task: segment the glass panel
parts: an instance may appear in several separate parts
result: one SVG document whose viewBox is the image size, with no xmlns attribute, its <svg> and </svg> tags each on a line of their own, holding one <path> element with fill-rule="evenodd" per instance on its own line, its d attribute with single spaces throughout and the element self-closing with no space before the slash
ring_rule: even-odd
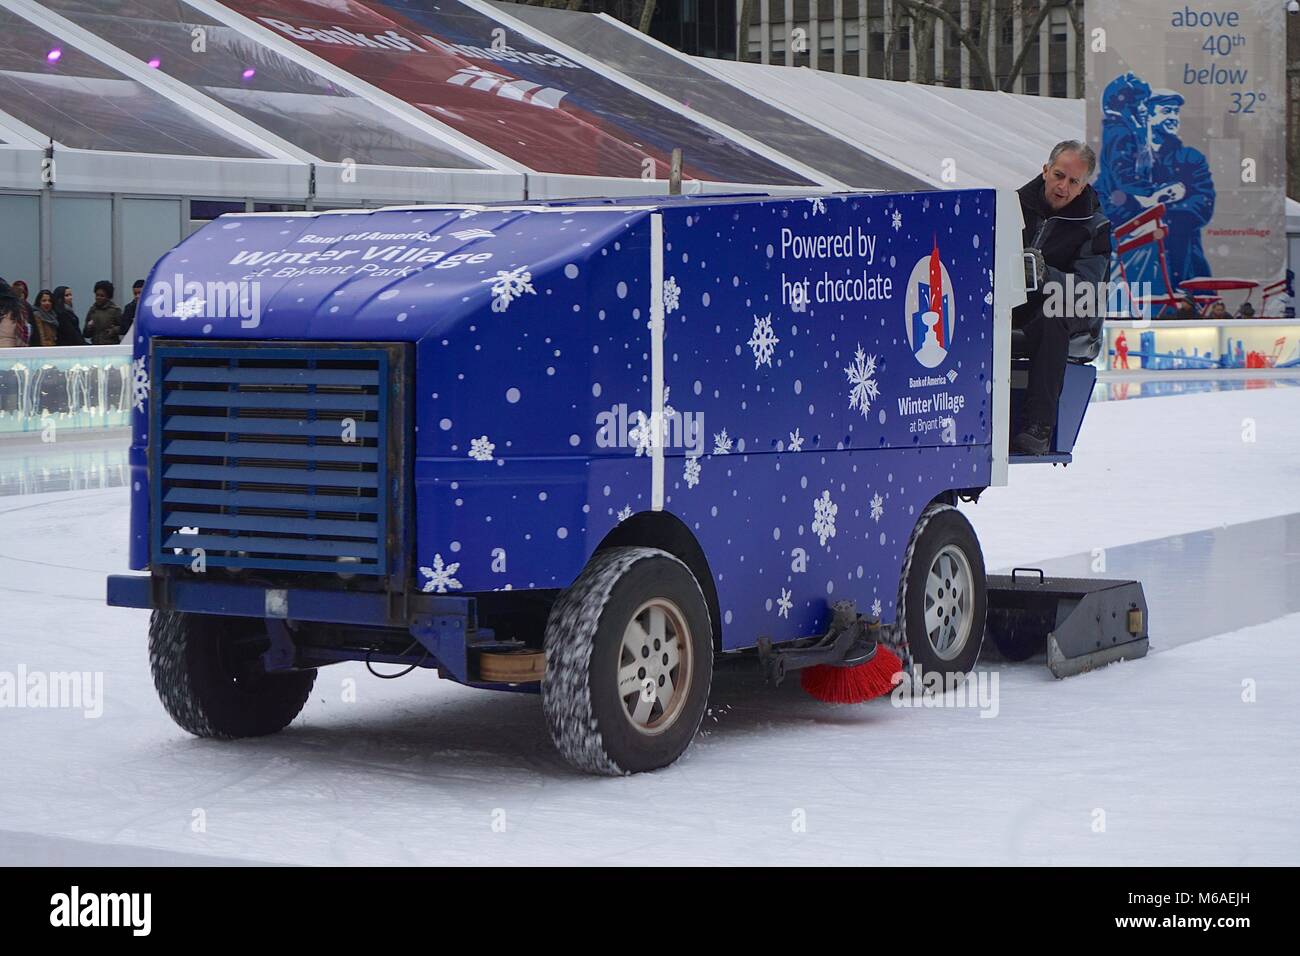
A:
<svg viewBox="0 0 1300 956">
<path fill-rule="evenodd" d="M 387 115 L 359 97 L 337 88 L 324 78 L 213 19 L 192 6 L 171 0 L 45 0 L 44 5 L 143 61 L 218 100 L 244 118 L 330 163 L 350 159 L 359 164 L 447 168 L 486 168 L 445 143 L 407 123 Z M 193 50 L 200 39 L 202 51 Z"/>
<path fill-rule="evenodd" d="M 500 4 L 508 13 L 639 81 L 658 92 L 729 125 L 802 162 L 856 188 L 903 190 L 930 188 L 922 181 L 754 96 L 642 38 L 593 15 L 515 4 Z"/>
<path fill-rule="evenodd" d="M 111 232 L 112 227 L 111 200 L 103 198 L 53 197 L 53 274 L 50 280 L 53 286 L 69 286 L 74 296 L 72 308 L 83 328 L 87 313 L 94 302 L 93 288 L 96 282 L 110 278 L 112 273 Z"/>
<path fill-rule="evenodd" d="M 80 149 L 209 157 L 265 158 L 263 154 L 209 126 L 170 101 L 6 9 L 0 7 L 0 102 L 6 112 L 68 147 Z"/>
<path fill-rule="evenodd" d="M 30 300 L 34 300 L 40 288 L 39 219 L 39 198 L 32 196 L 0 195 L 0 223 L 4 224 L 0 231 L 0 276 L 11 283 L 20 279 L 27 282 L 30 292 Z"/>
<path fill-rule="evenodd" d="M 125 308 L 132 299 L 132 284 L 137 280 L 146 279 L 159 258 L 181 240 L 180 213 L 180 200 L 163 200 L 123 199 L 121 228 L 122 268 L 119 284 L 119 305 Z"/>
<path fill-rule="evenodd" d="M 0 364 L 0 435 L 23 432 L 41 434 L 44 419 L 55 424 L 59 438 L 73 431 L 81 432 L 129 426 L 132 406 L 131 355 L 125 349 L 114 347 L 77 347 L 67 356 L 32 358 L 26 350 L 6 350 Z M 5 491 L 16 481 L 12 461 L 6 462 L 4 443 L 0 440 L 0 493 L 34 493 L 38 488 Z M 41 456 L 53 453 L 49 445 L 41 445 Z"/>
<path fill-rule="evenodd" d="M 454 0 L 398 0 L 363 4 L 354 0 L 227 0 L 226 5 L 260 22 L 316 54 L 530 168 L 552 173 L 666 179 L 672 147 L 684 148 L 684 176 L 694 179 L 763 184 L 811 185 L 796 174 L 501 25 Z"/>
</svg>

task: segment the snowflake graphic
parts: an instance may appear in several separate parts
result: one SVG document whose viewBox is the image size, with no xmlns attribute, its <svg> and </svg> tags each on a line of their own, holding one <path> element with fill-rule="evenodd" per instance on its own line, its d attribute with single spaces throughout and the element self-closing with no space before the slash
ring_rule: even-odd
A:
<svg viewBox="0 0 1300 956">
<path fill-rule="evenodd" d="M 805 439 L 800 434 L 800 430 L 798 427 L 790 434 L 788 447 L 791 452 L 802 452 L 802 445 Z"/>
<path fill-rule="evenodd" d="M 994 275 L 993 270 L 988 270 L 990 287 L 984 298 L 984 302 L 991 305 L 993 302 L 993 295 Z"/>
<path fill-rule="evenodd" d="M 477 461 L 492 461 L 495 446 L 485 435 L 479 438 L 472 439 L 469 453 L 469 457 Z"/>
<path fill-rule="evenodd" d="M 675 409 L 670 403 L 671 386 L 665 385 L 663 399 L 664 406 L 663 411 L 663 419 L 662 426 L 660 430 L 665 444 L 668 443 L 671 437 L 671 423 L 676 419 L 677 413 Z"/>
<path fill-rule="evenodd" d="M 632 511 L 629 505 L 620 510 L 617 514 L 618 521 L 620 523 L 628 519 L 632 515 Z"/>
<path fill-rule="evenodd" d="M 771 313 L 764 317 L 754 316 L 754 329 L 750 339 L 747 343 L 753 351 L 756 369 L 761 365 L 765 364 L 771 367 L 775 346 L 780 340 L 776 336 L 772 328 Z"/>
<path fill-rule="evenodd" d="M 684 473 L 684 479 L 689 487 L 693 488 L 698 484 L 700 479 L 701 465 L 698 456 L 686 458 Z"/>
<path fill-rule="evenodd" d="M 713 452 L 716 455 L 725 455 L 730 453 L 733 446 L 733 440 L 729 437 L 725 428 L 719 433 L 715 433 L 715 442 Z"/>
<path fill-rule="evenodd" d="M 145 357 L 141 356 L 134 360 L 132 366 L 132 383 L 134 407 L 138 411 L 143 412 L 150 392 L 149 374 Z"/>
<path fill-rule="evenodd" d="M 881 616 L 882 608 L 881 600 L 876 597 L 871 606 L 871 615 L 877 619 Z"/>
<path fill-rule="evenodd" d="M 849 399 L 849 409 L 860 409 L 865 419 L 870 408 L 871 402 L 879 396 L 879 386 L 874 377 L 876 370 L 876 355 L 867 356 L 860 344 L 856 348 L 854 365 L 844 369 L 851 387 Z"/>
<path fill-rule="evenodd" d="M 510 303 L 524 294 L 536 294 L 531 282 L 531 273 L 524 265 L 509 271 L 498 271 L 495 277 L 480 281 L 485 284 L 490 284 L 493 297 L 492 310 L 496 312 L 505 312 Z"/>
<path fill-rule="evenodd" d="M 878 493 L 874 493 L 870 503 L 870 515 L 871 519 L 878 523 L 883 515 L 883 500 Z"/>
<path fill-rule="evenodd" d="M 820 544 L 824 546 L 828 538 L 833 538 L 836 534 L 835 520 L 839 507 L 831 500 L 829 491 L 824 490 L 820 498 L 814 499 L 814 518 L 811 526 L 814 533 L 818 535 Z"/>
<path fill-rule="evenodd" d="M 823 198 L 819 197 L 807 197 L 807 200 L 812 206 L 811 214 L 815 216 L 820 213 L 826 213 L 826 208 Z"/>
<path fill-rule="evenodd" d="M 628 440 L 635 447 L 635 456 L 650 455 L 655 442 L 654 435 L 654 426 L 651 416 L 646 415 L 643 411 L 638 410 L 628 417 L 633 426 L 628 432 Z"/>
<path fill-rule="evenodd" d="M 900 210 L 896 210 L 892 213 L 891 224 L 897 233 L 902 227 L 902 218 Z"/>
<path fill-rule="evenodd" d="M 446 593 L 448 589 L 458 589 L 462 587 L 461 583 L 453 577 L 459 568 L 459 563 L 453 563 L 445 566 L 441 554 L 435 554 L 433 567 L 420 567 L 420 573 L 429 579 L 423 586 L 422 591 L 426 593 L 433 592 Z"/>
<path fill-rule="evenodd" d="M 663 299 L 665 314 L 670 314 L 679 308 L 680 298 L 681 291 L 676 282 L 675 277 L 670 277 L 663 283 Z"/>
<path fill-rule="evenodd" d="M 781 598 L 776 602 L 778 609 L 778 616 L 788 618 L 788 612 L 792 606 L 791 591 L 781 587 Z"/>
<path fill-rule="evenodd" d="M 204 299 L 195 296 L 176 305 L 174 312 L 174 317 L 183 320 L 203 316 L 206 303 Z"/>
</svg>

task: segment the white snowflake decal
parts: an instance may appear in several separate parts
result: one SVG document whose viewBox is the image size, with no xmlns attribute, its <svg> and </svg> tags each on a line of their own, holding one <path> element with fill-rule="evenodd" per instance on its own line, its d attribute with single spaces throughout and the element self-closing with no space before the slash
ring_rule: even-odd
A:
<svg viewBox="0 0 1300 956">
<path fill-rule="evenodd" d="M 878 492 L 873 494 L 870 504 L 870 515 L 871 519 L 878 523 L 883 515 L 883 500 Z"/>
<path fill-rule="evenodd" d="M 721 432 L 714 435 L 715 441 L 713 452 L 716 455 L 722 455 L 729 454 L 733 446 L 733 440 L 729 437 L 725 428 Z"/>
<path fill-rule="evenodd" d="M 849 401 L 850 409 L 860 409 L 865 419 L 870 408 L 871 402 L 879 396 L 879 387 L 874 378 L 876 370 L 876 355 L 868 356 L 859 344 L 856 350 L 854 364 L 844 370 L 851 386 Z"/>
<path fill-rule="evenodd" d="M 644 412 L 638 410 L 629 416 L 629 421 L 633 423 L 633 427 L 628 430 L 628 440 L 635 446 L 635 456 L 650 455 L 654 444 L 654 428 L 651 416 L 647 416 Z"/>
<path fill-rule="evenodd" d="M 892 213 L 891 222 L 892 227 L 897 231 L 901 230 L 902 226 L 902 218 L 900 210 L 896 210 Z"/>
<path fill-rule="evenodd" d="M 805 439 L 800 434 L 800 430 L 798 427 L 790 434 L 788 447 L 791 452 L 801 452 L 803 443 Z"/>
<path fill-rule="evenodd" d="M 988 270 L 989 278 L 989 285 L 990 287 L 984 298 L 984 303 L 992 305 L 994 296 L 993 295 L 994 275 L 993 270 Z"/>
<path fill-rule="evenodd" d="M 815 216 L 820 213 L 826 213 L 826 208 L 823 198 L 819 197 L 807 197 L 807 200 L 812 206 L 811 214 Z"/>
<path fill-rule="evenodd" d="M 778 616 L 788 618 L 788 612 L 792 606 L 791 591 L 782 587 L 780 599 L 776 602 L 778 609 Z"/>
<path fill-rule="evenodd" d="M 877 619 L 881 616 L 882 608 L 881 600 L 876 597 L 871 606 L 871 615 Z"/>
<path fill-rule="evenodd" d="M 423 586 L 422 591 L 426 593 L 431 592 L 446 593 L 448 589 L 459 589 L 462 585 L 454 576 L 459 568 L 459 563 L 453 563 L 445 566 L 441 554 L 435 554 L 433 567 L 420 567 L 420 573 L 429 579 Z"/>
<path fill-rule="evenodd" d="M 524 294 L 536 294 L 531 282 L 531 273 L 526 267 L 522 266 L 509 271 L 498 271 L 495 277 L 481 280 L 482 283 L 491 285 L 491 291 L 494 297 L 492 305 L 493 312 L 505 312 L 510 303 Z"/>
<path fill-rule="evenodd" d="M 700 479 L 701 465 L 698 456 L 686 458 L 684 470 L 684 479 L 689 487 L 692 488 L 698 484 Z"/>
<path fill-rule="evenodd" d="M 753 351 L 756 369 L 764 364 L 771 366 L 775 346 L 780 340 L 776 336 L 772 328 L 771 313 L 764 317 L 754 316 L 754 329 L 750 339 L 747 343 Z"/>
<path fill-rule="evenodd" d="M 471 440 L 471 448 L 468 456 L 477 461 L 492 461 L 495 446 L 485 435 L 479 438 L 475 438 Z"/>
<path fill-rule="evenodd" d="M 206 303 L 204 299 L 196 296 L 177 304 L 174 310 L 174 317 L 183 320 L 203 316 Z"/>
<path fill-rule="evenodd" d="M 141 356 L 134 360 L 132 366 L 132 385 L 134 406 L 137 411 L 143 412 L 150 392 L 149 374 L 145 357 Z"/>
<path fill-rule="evenodd" d="M 631 517 L 632 513 L 630 506 L 626 506 L 617 513 L 618 522 L 621 523 Z"/>
<path fill-rule="evenodd" d="M 663 283 L 663 301 L 665 314 L 671 314 L 679 307 L 681 291 L 675 280 L 675 277 L 670 277 Z"/>
<path fill-rule="evenodd" d="M 820 498 L 814 499 L 814 518 L 812 524 L 812 531 L 818 535 L 820 545 L 825 546 L 827 539 L 836 536 L 835 520 L 839 507 L 831 500 L 829 491 L 824 490 Z"/>
</svg>

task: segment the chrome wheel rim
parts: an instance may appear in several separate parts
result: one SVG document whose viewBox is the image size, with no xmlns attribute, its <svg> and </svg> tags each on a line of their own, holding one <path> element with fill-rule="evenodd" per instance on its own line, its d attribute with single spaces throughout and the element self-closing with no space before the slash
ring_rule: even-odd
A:
<svg viewBox="0 0 1300 956">
<path fill-rule="evenodd" d="M 974 597 L 974 580 L 969 561 L 963 551 L 955 545 L 947 545 L 939 552 L 932 563 L 926 580 L 924 603 L 924 626 L 931 648 L 940 660 L 949 661 L 959 657 L 971 636 L 973 621 L 972 604 Z"/>
<path fill-rule="evenodd" d="M 663 733 L 676 722 L 684 707 L 693 674 L 691 635 L 684 614 L 675 603 L 665 598 L 654 598 L 641 605 L 632 616 L 623 633 L 617 678 L 619 694 L 626 718 L 638 732 L 650 736 Z"/>
</svg>

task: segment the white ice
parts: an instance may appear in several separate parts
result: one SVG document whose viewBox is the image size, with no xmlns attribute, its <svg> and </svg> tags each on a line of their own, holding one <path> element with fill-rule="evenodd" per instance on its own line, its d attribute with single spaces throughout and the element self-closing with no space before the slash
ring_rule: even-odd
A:
<svg viewBox="0 0 1300 956">
<path fill-rule="evenodd" d="M 826 707 L 803 695 L 794 681 L 773 692 L 748 668 L 722 667 L 701 733 L 683 760 L 664 771 L 620 780 L 573 775 L 550 749 L 537 697 L 465 689 L 424 672 L 386 683 L 349 664 L 323 669 L 304 715 L 277 737 L 233 743 L 194 740 L 172 724 L 155 698 L 145 652 L 147 612 L 104 607 L 104 575 L 125 569 L 127 492 L 117 489 L 0 498 L 0 670 L 99 671 L 104 675 L 104 713 L 98 720 L 67 709 L 0 709 L 0 863 L 87 862 L 461 863 L 654 863 L 1295 864 L 1300 857 L 1300 685 L 1300 615 L 1162 650 L 1160 620 L 1151 620 L 1153 650 L 1148 658 L 1058 682 L 1039 664 L 1000 665 L 996 718 L 972 709 L 899 709 L 884 700 L 856 707 Z M 1300 388 L 1171 397 L 1093 406 L 1071 467 L 1015 466 L 1010 488 L 993 490 L 971 509 L 992 568 L 1300 510 Z M 1254 419 L 1255 442 L 1243 441 L 1244 420 Z M 1242 700 L 1245 680 L 1255 681 L 1255 702 Z M 357 702 L 343 701 L 352 680 Z"/>
</svg>

